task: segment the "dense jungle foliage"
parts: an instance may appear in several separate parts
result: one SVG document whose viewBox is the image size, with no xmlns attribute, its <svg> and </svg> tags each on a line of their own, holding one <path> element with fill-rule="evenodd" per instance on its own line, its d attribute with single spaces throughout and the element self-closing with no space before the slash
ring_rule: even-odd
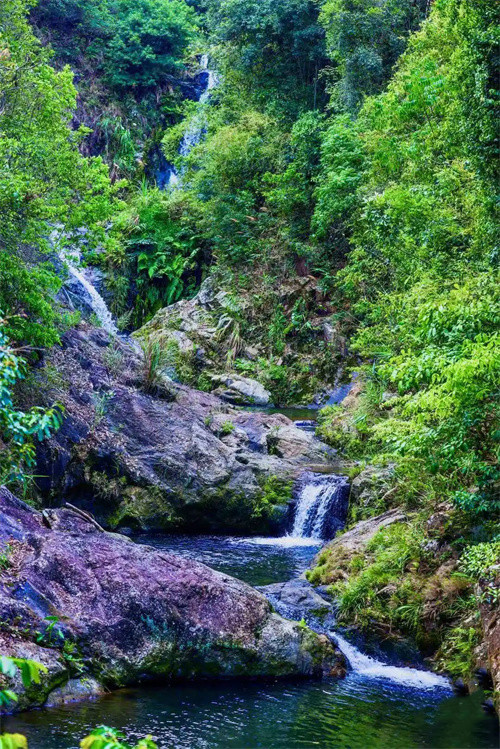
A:
<svg viewBox="0 0 500 749">
<path fill-rule="evenodd" d="M 43 439 L 61 421 L 58 408 L 21 412 L 13 400 L 14 383 L 38 357 L 38 349 L 54 345 L 78 317 L 55 301 L 64 271 L 54 257 L 84 226 L 86 259 L 104 271 L 110 305 L 122 328 L 132 332 L 164 306 L 193 295 L 209 272 L 231 300 L 232 337 L 227 366 L 263 380 L 278 403 L 307 402 L 320 387 L 333 384 L 341 364 L 346 378 L 356 370 L 359 393 L 353 404 L 323 409 L 318 434 L 359 469 L 373 463 L 392 467 L 391 484 L 380 501 L 351 509 L 352 521 L 401 505 L 408 520 L 374 540 L 364 561 L 321 558 L 311 579 L 334 585 L 344 621 L 413 636 L 453 674 L 467 676 L 474 665 L 474 650 L 480 638 L 476 581 L 487 580 L 482 596 L 496 596 L 488 578 L 498 557 L 500 502 L 498 391 L 500 378 L 497 189 L 498 181 L 498 5 L 492 0 L 76 0 L 2 0 L 0 14 L 0 309 L 4 318 L 0 349 L 0 426 L 5 447 L 1 463 L 3 481 L 19 480 L 32 466 L 33 439 Z M 200 54 L 208 51 L 219 82 L 207 104 L 195 104 Z M 154 178 L 164 161 L 174 164 L 182 179 L 175 190 L 160 190 Z M 186 155 L 179 148 L 184 132 L 202 117 L 203 136 Z M 442 514 L 440 554 L 432 552 L 431 519 Z M 262 348 L 251 363 L 242 356 L 243 342 Z M 337 565 L 344 564 L 344 578 L 334 576 Z M 334 332 L 325 340 L 325 321 Z"/>
</svg>

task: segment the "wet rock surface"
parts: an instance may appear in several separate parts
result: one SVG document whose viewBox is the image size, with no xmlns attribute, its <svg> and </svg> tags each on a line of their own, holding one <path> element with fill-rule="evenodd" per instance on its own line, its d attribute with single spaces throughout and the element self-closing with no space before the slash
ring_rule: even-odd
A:
<svg viewBox="0 0 500 749">
<path fill-rule="evenodd" d="M 406 518 L 405 514 L 397 509 L 393 509 L 386 512 L 381 515 L 361 521 L 353 527 L 329 543 L 326 548 L 332 549 L 341 547 L 350 553 L 360 552 L 364 550 L 369 541 L 381 530 L 395 523 L 403 522 Z"/>
<path fill-rule="evenodd" d="M 306 579 L 298 578 L 283 583 L 279 583 L 260 587 L 259 589 L 274 602 L 278 602 L 288 608 L 292 613 L 296 608 L 296 615 L 301 614 L 300 618 L 304 612 L 312 613 L 325 612 L 332 610 L 332 605 L 328 598 L 321 596 Z"/>
<path fill-rule="evenodd" d="M 244 583 L 187 558 L 160 551 L 102 531 L 70 509 L 54 510 L 43 517 L 2 488 L 0 492 L 0 548 L 8 548 L 9 562 L 0 575 L 1 653 L 7 655 L 33 658 L 49 668 L 36 689 L 23 690 L 21 683 L 12 685 L 21 695 L 18 708 L 44 704 L 52 692 L 55 703 L 96 693 L 101 685 L 114 687 L 152 678 L 161 679 L 209 677 L 319 676 L 338 667 L 338 655 L 328 639 L 275 614 L 264 596 Z M 64 643 L 70 643 L 86 675 L 92 679 L 92 688 L 82 688 L 81 678 L 64 655 Z M 49 628 L 47 617 L 57 617 L 55 627 Z"/>
<path fill-rule="evenodd" d="M 276 518 L 263 518 L 261 524 L 251 518 L 267 477 L 274 476 L 292 478 L 308 465 L 328 463 L 328 450 L 313 435 L 304 433 L 283 415 L 236 410 L 216 396 L 174 383 L 166 377 L 160 378 L 153 393 L 146 392 L 140 350 L 126 340 L 112 339 L 104 331 L 82 324 L 64 335 L 60 346 L 47 353 L 43 366 L 38 371 L 38 392 L 44 392 L 45 403 L 61 402 L 65 409 L 63 426 L 51 439 L 41 444 L 38 449 L 37 484 L 44 498 L 51 496 L 56 503 L 68 500 L 94 513 L 100 521 L 114 527 L 123 526 L 146 529 L 190 528 L 221 531 L 242 528 L 256 532 L 269 530 L 284 515 L 277 507 Z"/>
</svg>

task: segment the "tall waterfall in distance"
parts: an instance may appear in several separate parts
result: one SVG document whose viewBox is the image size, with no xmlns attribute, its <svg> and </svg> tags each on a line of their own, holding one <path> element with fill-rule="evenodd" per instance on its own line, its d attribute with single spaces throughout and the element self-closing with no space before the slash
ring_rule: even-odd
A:
<svg viewBox="0 0 500 749">
<path fill-rule="evenodd" d="M 180 156 L 186 157 L 195 146 L 200 142 L 206 127 L 206 121 L 203 106 L 200 106 L 195 116 L 191 119 L 182 139 L 179 149 Z M 208 100 L 212 91 L 219 83 L 217 75 L 213 70 L 209 69 L 209 59 L 208 54 L 204 54 L 200 60 L 201 75 L 207 80 L 198 100 L 198 105 L 204 105 Z M 172 165 L 167 184 L 167 189 L 175 187 L 179 182 L 180 176 Z"/>
<path fill-rule="evenodd" d="M 297 538 L 315 538 L 319 540 L 326 540 L 334 537 L 335 533 L 344 526 L 347 514 L 349 494 L 349 485 L 346 477 L 330 474 L 319 474 L 308 471 L 301 475 L 296 491 L 297 496 L 294 521 L 291 536 Z"/>
</svg>

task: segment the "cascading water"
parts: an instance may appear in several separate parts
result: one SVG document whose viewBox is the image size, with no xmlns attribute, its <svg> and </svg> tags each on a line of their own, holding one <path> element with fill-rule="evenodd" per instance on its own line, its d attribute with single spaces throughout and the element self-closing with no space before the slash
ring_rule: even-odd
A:
<svg viewBox="0 0 500 749">
<path fill-rule="evenodd" d="M 290 534 L 282 539 L 288 545 L 309 542 L 320 545 L 321 540 L 333 538 L 338 530 L 344 527 L 347 514 L 349 494 L 349 484 L 344 476 L 319 474 L 308 471 L 303 473 L 296 487 L 296 506 L 293 527 Z M 337 632 L 333 607 L 328 617 L 323 623 L 307 616 L 308 623 L 312 628 L 325 633 L 336 641 L 339 648 L 345 656 L 354 674 L 364 679 L 384 680 L 403 686 L 427 690 L 436 688 L 450 690 L 449 681 L 443 677 L 428 671 L 392 665 L 376 659 L 363 653 Z M 298 619 L 308 614 L 301 609 L 300 604 L 285 603 L 270 593 L 268 596 L 278 612 L 291 619 Z"/>
<path fill-rule="evenodd" d="M 98 272 L 81 267 L 81 251 L 76 245 L 69 246 L 65 243 L 70 237 L 64 234 L 61 226 L 56 226 L 48 238 L 49 243 L 67 269 L 69 276 L 70 283 L 63 286 L 62 291 L 66 292 L 68 299 L 78 298 L 77 308 L 89 309 L 95 315 L 103 329 L 112 335 L 118 335 L 118 329 L 105 301 L 95 286 L 93 275 Z M 67 286 L 73 286 L 70 292 Z M 85 235 L 84 230 L 80 234 Z"/>
<path fill-rule="evenodd" d="M 394 666 L 383 662 L 363 653 L 350 643 L 336 631 L 329 633 L 347 659 L 353 672 L 366 678 L 383 679 L 395 682 L 401 685 L 425 690 L 439 688 L 450 691 L 450 681 L 444 677 L 434 673 L 413 668 Z"/>
<path fill-rule="evenodd" d="M 71 277 L 81 286 L 88 296 L 89 300 L 89 305 L 104 330 L 113 335 L 118 335 L 118 329 L 104 299 L 95 287 L 85 270 L 80 266 L 81 258 L 81 254 L 79 250 L 72 249 L 61 251 L 59 257 L 65 264 Z"/>
<path fill-rule="evenodd" d="M 200 142 L 206 127 L 206 119 L 203 106 L 208 100 L 212 91 L 218 84 L 218 78 L 216 72 L 208 68 L 209 62 L 208 54 L 203 54 L 200 60 L 201 75 L 203 75 L 206 80 L 205 86 L 202 91 L 198 100 L 199 108 L 184 134 L 179 149 L 180 156 L 186 157 L 195 146 Z M 169 175 L 166 185 L 167 190 L 173 188 L 179 183 L 180 177 L 175 168 L 171 165 Z"/>
<path fill-rule="evenodd" d="M 312 538 L 317 540 L 332 538 L 338 530 L 342 528 L 345 522 L 347 513 L 349 490 L 348 480 L 344 477 L 331 474 L 320 474 L 307 471 L 300 478 L 296 492 L 297 496 L 295 514 L 291 536 L 297 538 Z"/>
</svg>

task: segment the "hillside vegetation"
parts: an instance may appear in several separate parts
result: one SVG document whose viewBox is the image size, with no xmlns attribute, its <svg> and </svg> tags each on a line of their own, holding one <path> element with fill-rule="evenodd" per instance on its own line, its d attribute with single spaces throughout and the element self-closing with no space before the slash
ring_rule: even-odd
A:
<svg viewBox="0 0 500 749">
<path fill-rule="evenodd" d="M 123 331 L 136 331 L 167 305 L 193 297 L 208 274 L 225 294 L 229 336 L 220 342 L 220 369 L 251 375 L 266 385 L 277 404 L 307 403 L 319 391 L 357 372 L 356 395 L 343 406 L 325 408 L 320 415 L 319 435 L 353 465 L 353 478 L 369 464 L 388 469 L 385 490 L 351 506 L 352 522 L 401 506 L 407 519 L 374 538 L 365 555 L 340 559 L 327 547 L 310 579 L 335 586 L 343 622 L 397 636 L 411 636 L 451 674 L 468 678 L 480 661 L 480 606 L 498 605 L 500 491 L 498 393 L 500 377 L 497 189 L 498 179 L 498 25 L 494 0 L 60 0 L 2 0 L 0 14 L 0 308 L 4 319 L 0 350 L 1 479 L 17 488 L 30 486 L 35 444 L 56 430 L 62 417 L 56 406 L 26 408 L 16 401 L 16 384 L 79 318 L 55 300 L 64 272 L 56 255 L 85 229 L 84 260 L 102 269 L 108 302 Z M 201 52 L 208 52 L 220 82 L 202 111 L 203 135 L 186 156 L 178 150 L 183 135 L 200 113 L 195 94 Z M 154 184 L 158 160 L 173 163 L 182 179 L 176 190 L 162 191 Z M 206 375 L 187 368 L 184 381 L 203 390 L 211 387 Z"/>
</svg>

